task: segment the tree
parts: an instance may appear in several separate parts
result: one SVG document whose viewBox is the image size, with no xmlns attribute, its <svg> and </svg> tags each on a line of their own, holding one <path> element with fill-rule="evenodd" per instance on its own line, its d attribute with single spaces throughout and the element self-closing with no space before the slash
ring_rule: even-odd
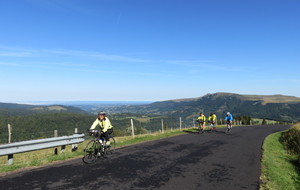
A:
<svg viewBox="0 0 300 190">
<path fill-rule="evenodd" d="M 250 125 L 251 117 L 249 116 L 241 116 L 237 117 L 237 120 L 242 122 L 243 125 Z"/>
</svg>

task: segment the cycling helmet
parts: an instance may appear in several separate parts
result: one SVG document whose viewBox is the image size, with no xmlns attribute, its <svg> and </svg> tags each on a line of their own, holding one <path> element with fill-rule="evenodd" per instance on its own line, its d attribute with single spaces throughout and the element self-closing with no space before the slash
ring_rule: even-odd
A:
<svg viewBox="0 0 300 190">
<path fill-rule="evenodd" d="M 97 114 L 99 115 L 105 115 L 107 114 L 103 111 L 102 111 Z"/>
<path fill-rule="evenodd" d="M 227 112 L 227 115 L 230 115 L 230 112 Z"/>
</svg>

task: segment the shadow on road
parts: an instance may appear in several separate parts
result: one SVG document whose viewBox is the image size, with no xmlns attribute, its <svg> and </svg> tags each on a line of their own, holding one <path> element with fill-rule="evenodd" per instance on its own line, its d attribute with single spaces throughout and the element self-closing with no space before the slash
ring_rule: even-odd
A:
<svg viewBox="0 0 300 190">
<path fill-rule="evenodd" d="M 218 131 L 213 131 L 213 132 L 210 130 L 204 130 L 203 134 L 225 134 L 224 131 L 216 130 Z M 183 130 L 183 132 L 190 134 L 199 134 L 199 129 L 197 128 L 190 130 Z"/>
</svg>

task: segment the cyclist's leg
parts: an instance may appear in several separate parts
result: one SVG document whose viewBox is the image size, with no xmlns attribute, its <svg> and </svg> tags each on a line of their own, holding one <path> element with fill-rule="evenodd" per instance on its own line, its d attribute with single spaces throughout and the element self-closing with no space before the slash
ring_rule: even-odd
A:
<svg viewBox="0 0 300 190">
<path fill-rule="evenodd" d="M 215 132 L 215 126 L 214 122 L 211 122 L 211 131 L 214 132 Z"/>
<path fill-rule="evenodd" d="M 203 133 L 203 125 L 200 121 L 199 126 L 199 133 Z"/>
<path fill-rule="evenodd" d="M 203 122 L 201 126 L 202 127 L 202 131 L 204 134 L 205 130 L 205 126 Z"/>
<path fill-rule="evenodd" d="M 106 145 L 109 146 L 110 144 L 109 137 L 110 139 L 110 134 L 112 134 L 113 130 L 114 129 L 108 129 L 104 134 L 106 141 Z"/>
<path fill-rule="evenodd" d="M 215 130 L 214 123 L 211 123 L 211 131 L 214 132 Z"/>
<path fill-rule="evenodd" d="M 215 133 L 216 131 L 216 122 L 213 122 L 213 129 Z"/>
<path fill-rule="evenodd" d="M 226 131 L 225 133 L 229 133 L 230 129 L 230 124 L 227 120 Z"/>
</svg>

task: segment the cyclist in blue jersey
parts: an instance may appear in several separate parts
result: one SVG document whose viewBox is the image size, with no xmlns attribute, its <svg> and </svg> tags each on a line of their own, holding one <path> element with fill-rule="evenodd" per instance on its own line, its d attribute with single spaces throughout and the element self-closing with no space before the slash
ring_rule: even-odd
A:
<svg viewBox="0 0 300 190">
<path fill-rule="evenodd" d="M 229 112 L 227 112 L 227 114 L 225 118 L 225 120 L 227 124 L 227 128 L 226 133 L 229 133 L 232 127 L 233 117 L 231 113 Z"/>
</svg>

